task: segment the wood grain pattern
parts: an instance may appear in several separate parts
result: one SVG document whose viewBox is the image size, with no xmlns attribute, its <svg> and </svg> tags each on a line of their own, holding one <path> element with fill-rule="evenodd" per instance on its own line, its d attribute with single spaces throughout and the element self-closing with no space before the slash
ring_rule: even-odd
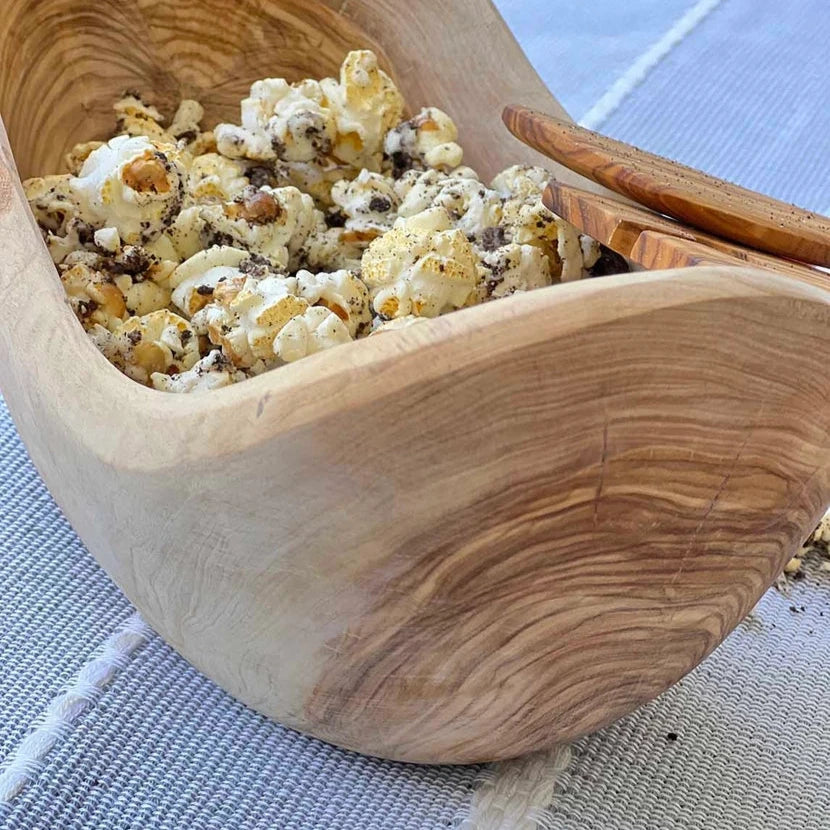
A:
<svg viewBox="0 0 830 830">
<path fill-rule="evenodd" d="M 735 265 L 737 260 L 727 254 L 697 242 L 681 239 L 675 236 L 647 230 L 641 233 L 632 247 L 632 260 L 648 269 L 696 267 L 706 265 Z M 827 278 L 828 285 L 830 285 L 830 277 Z"/>
<path fill-rule="evenodd" d="M 292 79 L 336 75 L 345 53 L 352 48 L 372 48 L 395 78 L 413 110 L 432 103 L 453 114 L 466 152 L 465 161 L 486 177 L 517 161 L 551 164 L 533 151 L 504 133 L 499 117 L 504 101 L 520 92 L 534 105 L 564 116 L 564 111 L 533 70 L 490 1 L 477 0 L 441 5 L 435 14 L 424 13 L 424 5 L 382 0 L 238 0 L 231 8 L 222 0 L 102 0 L 93 4 L 77 0 L 4 0 L 0 42 L 0 66 L 10 69 L 0 76 L 0 100 L 20 172 L 24 177 L 60 169 L 64 153 L 76 143 L 109 134 L 115 125 L 111 105 L 127 89 L 138 89 L 168 115 L 182 97 L 194 97 L 206 105 L 206 123 L 238 119 L 240 102 L 253 80 L 271 75 Z M 585 186 L 586 180 L 557 165 L 557 176 Z M 498 61 L 498 74 L 490 71 Z"/>
<path fill-rule="evenodd" d="M 620 254 L 647 268 L 684 267 L 700 264 L 726 264 L 755 267 L 784 274 L 825 289 L 830 289 L 830 276 L 825 272 L 793 261 L 771 256 L 677 223 L 672 220 L 636 206 L 551 180 L 543 196 L 543 202 L 549 209 Z M 669 243 L 674 254 L 670 266 L 661 258 L 656 260 L 646 246 L 648 240 L 660 238 L 661 254 L 668 250 Z M 686 249 L 688 256 L 684 258 L 682 254 L 686 242 L 691 243 Z M 702 260 L 702 247 L 709 249 Z"/>
<path fill-rule="evenodd" d="M 12 170 L 8 145 L 0 147 L 0 387 L 39 472 L 88 548 L 158 632 L 204 673 L 254 708 L 299 729 L 360 751 L 413 761 L 468 762 L 504 758 L 569 739 L 613 720 L 672 684 L 720 642 L 762 594 L 830 501 L 830 294 L 776 275 L 740 269 L 631 274 L 533 291 L 310 357 L 274 372 L 204 396 L 175 396 L 140 387 L 112 368 L 92 346 L 64 302 L 61 289 Z M 105 101 L 130 73 L 129 48 L 145 63 L 145 77 L 204 84 L 208 57 L 196 53 L 202 19 L 212 23 L 224 6 L 207 4 L 215 13 L 177 19 L 182 41 L 179 59 L 168 14 L 189 4 L 62 2 L 75 37 L 75 56 L 84 82 L 62 87 L 68 101 L 22 82 L 29 98 L 6 79 L 57 67 L 74 35 L 20 28 L 22 0 L 11 3 L 13 25 L 0 40 L 4 69 L 0 101 L 24 174 L 50 164 L 75 139 L 89 137 L 103 121 L 94 121 L 99 91 Z M 403 82 L 418 59 L 428 63 L 432 21 L 399 33 L 391 21 L 386 29 L 373 16 L 364 27 L 384 48 Z M 493 60 L 502 69 L 516 53 L 512 39 L 487 28 L 486 49 L 446 51 L 446 39 L 436 45 L 435 61 Z M 216 100 L 239 94 L 247 55 L 228 47 Z M 478 23 L 497 20 L 489 4 L 466 0 L 467 28 L 445 31 L 445 39 L 479 38 Z M 287 3 L 238 3 L 244 14 L 261 15 L 264 28 L 296 8 Z M 55 0 L 28 5 L 43 27 L 58 26 Z M 383 2 L 384 13 L 414 26 L 412 4 Z M 512 157 L 508 136 L 488 157 L 501 163 Z M 66 117 L 75 134 L 65 138 L 53 107 Z M 331 43 L 350 38 L 349 22 L 339 24 Z M 344 5 L 354 25 L 361 3 Z M 493 89 L 510 73 L 491 71 Z M 89 126 L 75 110 L 91 107 Z M 259 30 L 252 16 L 247 43 Z"/>
<path fill-rule="evenodd" d="M 504 121 L 512 133 L 557 162 L 634 201 L 700 229 L 768 253 L 823 266 L 830 266 L 830 219 L 724 181 L 557 118 L 521 106 L 508 106 L 503 113 Z"/>
</svg>

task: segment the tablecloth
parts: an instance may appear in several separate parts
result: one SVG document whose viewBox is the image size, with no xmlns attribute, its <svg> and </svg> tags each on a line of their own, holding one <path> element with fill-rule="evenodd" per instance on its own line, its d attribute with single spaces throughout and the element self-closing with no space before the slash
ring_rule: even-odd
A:
<svg viewBox="0 0 830 830">
<path fill-rule="evenodd" d="M 830 827 L 830 691 L 830 575 L 811 564 L 806 579 L 770 594 L 714 655 L 659 700 L 600 733 L 577 742 L 564 772 L 565 755 L 493 767 L 424 767 L 390 763 L 335 749 L 259 717 L 201 676 L 148 629 L 82 546 L 48 495 L 25 453 L 4 406 L 0 407 L 0 826 L 9 830 L 116 828 L 127 830 L 297 830 L 476 827 L 505 830 L 540 826 L 557 830 L 708 830 L 725 828 L 809 830 Z M 608 133 L 814 209 L 830 209 L 830 108 L 827 104 L 830 15 L 826 0 L 662 0 L 500 1 L 498 5 L 537 68 L 573 115 Z M 524 819 L 514 815 L 517 795 L 529 805 Z"/>
</svg>

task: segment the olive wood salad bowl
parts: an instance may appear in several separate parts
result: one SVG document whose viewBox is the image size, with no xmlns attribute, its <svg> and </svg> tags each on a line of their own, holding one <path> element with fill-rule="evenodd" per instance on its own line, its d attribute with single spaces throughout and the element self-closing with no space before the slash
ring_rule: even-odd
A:
<svg viewBox="0 0 830 830">
<path fill-rule="evenodd" d="M 20 434 L 54 497 L 94 556 L 158 632 L 199 669 L 251 707 L 315 736 L 368 753 L 420 762 L 472 762 L 518 755 L 595 730 L 663 691 L 707 655 L 752 607 L 826 508 L 830 495 L 830 294 L 757 270 L 705 268 L 624 275 L 551 287 L 463 311 L 326 352 L 210 394 L 172 395 L 139 386 L 106 363 L 72 315 L 17 179 L 57 170 L 68 147 L 111 130 L 110 103 L 128 87 L 141 90 L 168 112 L 182 95 L 207 105 L 206 123 L 233 118 L 249 84 L 258 77 L 332 75 L 349 48 L 372 47 L 397 79 L 412 109 L 431 102 L 457 120 L 469 162 L 485 175 L 511 163 L 538 160 L 500 126 L 500 107 L 511 100 L 561 114 L 488 0 L 423 4 L 398 0 L 295 2 L 158 1 L 6 0 L 0 34 L 0 106 L 8 135 L 0 150 L 0 383 Z"/>
</svg>

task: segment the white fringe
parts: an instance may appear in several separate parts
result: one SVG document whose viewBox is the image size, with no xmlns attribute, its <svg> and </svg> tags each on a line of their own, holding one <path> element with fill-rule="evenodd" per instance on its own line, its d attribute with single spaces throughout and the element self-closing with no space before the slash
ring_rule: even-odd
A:
<svg viewBox="0 0 830 830">
<path fill-rule="evenodd" d="M 93 704 L 102 691 L 127 664 L 133 654 L 151 636 L 151 630 L 135 612 L 105 641 L 96 655 L 83 665 L 75 678 L 64 691 L 51 701 L 32 729 L 21 741 L 0 767 L 0 807 L 7 805 L 38 775 L 51 751 L 71 730 L 78 719 L 89 706 Z"/>
<path fill-rule="evenodd" d="M 492 765 L 483 771 L 479 778 L 480 784 L 473 796 L 468 814 L 457 825 L 458 830 L 552 830 L 554 820 L 549 808 L 553 800 L 555 787 L 560 775 L 567 767 L 570 760 L 570 751 L 566 745 L 548 751 L 537 753 L 521 758 Z"/>
<path fill-rule="evenodd" d="M 691 8 L 666 32 L 643 53 L 635 62 L 608 90 L 581 119 L 579 123 L 584 127 L 595 130 L 600 127 L 651 71 L 668 53 L 691 33 L 723 0 L 700 0 Z"/>
</svg>

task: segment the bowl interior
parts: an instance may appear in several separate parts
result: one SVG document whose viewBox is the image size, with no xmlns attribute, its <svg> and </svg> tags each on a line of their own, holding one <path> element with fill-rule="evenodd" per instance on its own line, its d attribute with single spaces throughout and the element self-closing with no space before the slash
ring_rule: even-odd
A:
<svg viewBox="0 0 830 830">
<path fill-rule="evenodd" d="M 6 0 L 0 36 L 0 108 L 21 177 L 63 171 L 63 155 L 77 142 L 110 135 L 115 124 L 111 104 L 127 90 L 137 90 L 169 117 L 181 97 L 197 98 L 206 108 L 205 124 L 211 126 L 219 120 L 239 120 L 239 102 L 254 79 L 279 75 L 290 80 L 336 74 L 345 53 L 354 48 L 373 48 L 386 69 L 392 71 L 382 46 L 352 21 L 317 0 L 281 0 L 277 2 L 234 2 L 232 10 L 221 0 L 180 0 L 174 3 L 108 0 L 93 4 L 80 0 Z"/>
</svg>

